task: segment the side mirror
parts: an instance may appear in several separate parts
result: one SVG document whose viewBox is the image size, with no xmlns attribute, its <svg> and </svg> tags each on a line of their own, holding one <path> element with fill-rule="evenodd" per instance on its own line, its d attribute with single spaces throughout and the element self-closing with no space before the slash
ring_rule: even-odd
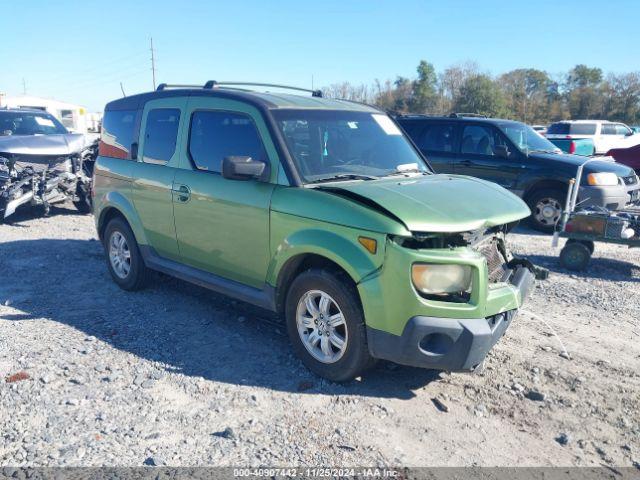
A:
<svg viewBox="0 0 640 480">
<path fill-rule="evenodd" d="M 265 163 L 261 161 L 256 161 L 247 156 L 228 156 L 223 159 L 222 168 L 222 174 L 223 178 L 234 180 L 246 180 L 258 178 L 262 175 L 266 167 Z"/>
<path fill-rule="evenodd" d="M 626 137 L 634 135 L 635 132 L 634 131 L 630 131 L 628 132 L 627 132 L 625 136 L 628 136 Z"/>
<path fill-rule="evenodd" d="M 505 145 L 498 145 L 493 148 L 494 152 L 495 155 L 502 158 L 507 158 L 511 155 L 510 154 L 508 147 Z"/>
</svg>

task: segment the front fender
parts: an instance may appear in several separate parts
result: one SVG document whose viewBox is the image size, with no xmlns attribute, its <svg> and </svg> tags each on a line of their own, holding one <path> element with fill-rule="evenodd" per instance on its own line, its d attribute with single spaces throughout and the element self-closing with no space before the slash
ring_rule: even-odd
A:
<svg viewBox="0 0 640 480">
<path fill-rule="evenodd" d="M 267 281 L 271 286 L 277 286 L 279 276 L 289 261 L 301 255 L 312 254 L 324 257 L 340 266 L 352 279 L 355 283 L 359 283 L 362 279 L 376 270 L 381 266 L 384 254 L 384 236 L 379 234 L 373 235 L 367 231 L 367 237 L 375 238 L 378 242 L 378 249 L 375 255 L 371 254 L 358 243 L 358 233 L 354 231 L 346 232 L 333 232 L 318 228 L 310 228 L 296 231 L 286 236 L 278 243 L 269 266 Z"/>
<path fill-rule="evenodd" d="M 100 212 L 96 220 L 96 225 L 99 233 L 105 227 L 104 222 L 110 209 L 114 209 L 124 216 L 130 226 L 139 245 L 149 245 L 141 221 L 134 206 L 129 198 L 117 191 L 108 191 L 100 200 Z"/>
</svg>

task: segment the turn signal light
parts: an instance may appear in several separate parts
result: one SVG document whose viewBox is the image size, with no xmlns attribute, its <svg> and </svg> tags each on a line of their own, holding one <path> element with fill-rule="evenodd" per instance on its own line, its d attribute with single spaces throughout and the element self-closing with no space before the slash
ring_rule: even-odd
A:
<svg viewBox="0 0 640 480">
<path fill-rule="evenodd" d="M 359 243 L 368 251 L 372 254 L 376 254 L 377 248 L 377 241 L 374 239 L 360 236 L 358 239 Z"/>
</svg>

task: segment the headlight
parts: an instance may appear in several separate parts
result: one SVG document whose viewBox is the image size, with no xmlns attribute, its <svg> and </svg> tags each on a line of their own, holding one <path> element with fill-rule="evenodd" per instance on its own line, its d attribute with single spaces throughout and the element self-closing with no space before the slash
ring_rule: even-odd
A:
<svg viewBox="0 0 640 480">
<path fill-rule="evenodd" d="M 425 264 L 417 263 L 412 266 L 412 280 L 413 284 L 418 291 L 427 295 L 450 294 L 470 291 L 472 280 L 472 267 L 466 265 L 440 264 Z"/>
<path fill-rule="evenodd" d="M 592 173 L 588 175 L 587 180 L 588 184 L 592 186 L 614 186 L 618 185 L 618 178 L 616 174 L 608 172 L 601 172 L 599 173 Z"/>
</svg>

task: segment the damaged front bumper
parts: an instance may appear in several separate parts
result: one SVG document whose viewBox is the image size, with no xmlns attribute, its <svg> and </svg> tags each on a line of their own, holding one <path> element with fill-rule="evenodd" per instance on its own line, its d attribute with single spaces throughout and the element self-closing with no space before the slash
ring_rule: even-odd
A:
<svg viewBox="0 0 640 480">
<path fill-rule="evenodd" d="M 517 308 L 482 318 L 457 319 L 416 315 L 408 320 L 401 335 L 395 335 L 369 327 L 367 329 L 368 344 L 371 355 L 377 358 L 389 360 L 400 364 L 418 367 L 450 371 L 473 371 L 484 359 L 491 349 L 503 335 L 517 314 Z M 511 281 L 514 288 L 518 291 L 519 297 L 523 300 L 527 297 L 534 283 L 535 277 L 534 273 L 526 267 L 520 266 L 515 271 Z"/>
<path fill-rule="evenodd" d="M 536 278 L 545 278 L 547 272 L 534 266 L 525 259 L 504 260 L 504 271 L 496 281 L 493 260 L 482 248 L 465 247 L 428 249 L 406 248 L 391 240 L 386 244 L 386 256 L 383 268 L 358 285 L 367 321 L 368 347 L 373 357 L 413 366 L 452 371 L 471 371 L 480 363 L 506 330 L 531 291 Z M 465 302 L 443 301 L 421 296 L 412 286 L 409 274 L 412 264 L 417 262 L 430 263 L 459 264 L 471 266 L 473 271 L 473 285 L 470 298 Z"/>
</svg>

